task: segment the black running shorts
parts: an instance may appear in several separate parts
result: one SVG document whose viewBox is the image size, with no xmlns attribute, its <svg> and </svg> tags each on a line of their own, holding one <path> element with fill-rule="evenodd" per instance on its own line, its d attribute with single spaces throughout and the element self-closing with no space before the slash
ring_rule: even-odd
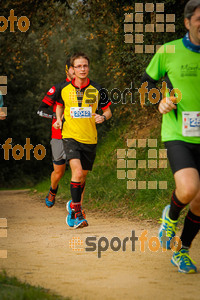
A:
<svg viewBox="0 0 200 300">
<path fill-rule="evenodd" d="M 194 168 L 198 170 L 198 171 L 200 175 L 200 144 L 196 144 L 184 142 L 185 141 L 175 140 L 176 141 L 171 141 L 165 142 L 165 146 L 167 150 L 167 153 L 170 164 L 173 174 L 178 171 L 185 168 Z"/>
<path fill-rule="evenodd" d="M 92 170 L 92 169 L 96 154 L 96 144 L 87 144 L 81 143 L 71 138 L 65 138 L 64 140 L 63 138 L 63 143 L 67 161 L 68 161 L 72 159 L 80 159 L 82 166 L 83 170 Z"/>
</svg>

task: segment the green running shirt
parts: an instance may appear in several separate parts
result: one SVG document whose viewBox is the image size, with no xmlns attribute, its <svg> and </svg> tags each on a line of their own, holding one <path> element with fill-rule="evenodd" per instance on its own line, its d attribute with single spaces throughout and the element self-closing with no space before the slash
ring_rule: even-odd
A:
<svg viewBox="0 0 200 300">
<path fill-rule="evenodd" d="M 163 142 L 167 141 L 178 140 L 196 144 L 200 143 L 200 53 L 194 52 L 185 47 L 183 43 L 183 39 L 180 39 L 164 44 L 153 57 L 146 70 L 147 74 L 156 81 L 167 75 L 173 87 L 180 90 L 182 94 L 182 99 L 177 105 L 177 116 L 174 109 L 168 113 L 163 115 L 162 120 L 161 138 Z"/>
</svg>

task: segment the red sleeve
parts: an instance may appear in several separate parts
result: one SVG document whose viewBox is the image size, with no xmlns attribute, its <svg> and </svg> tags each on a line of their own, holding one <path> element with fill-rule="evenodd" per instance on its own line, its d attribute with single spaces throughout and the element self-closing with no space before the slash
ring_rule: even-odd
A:
<svg viewBox="0 0 200 300">
<path fill-rule="evenodd" d="M 109 101 L 107 105 L 106 103 L 106 106 L 101 106 L 101 109 L 104 110 L 108 108 L 111 104 L 111 101 Z"/>
<path fill-rule="evenodd" d="M 56 101 L 56 103 L 57 105 L 64 106 L 64 104 L 63 100 L 60 100 L 60 102 Z M 61 104 L 61 102 L 62 102 L 62 103 Z"/>
<path fill-rule="evenodd" d="M 107 108 L 111 105 L 111 102 L 108 97 L 108 92 L 105 88 L 101 88 L 99 91 L 100 97 L 99 103 L 99 107 L 103 110 Z"/>
<path fill-rule="evenodd" d="M 47 93 L 42 101 L 48 105 L 51 106 L 57 102 L 55 101 L 59 101 L 61 90 L 61 84 L 56 84 L 56 85 L 51 87 Z"/>
<path fill-rule="evenodd" d="M 42 101 L 43 102 L 47 104 L 48 106 L 52 106 L 54 102 L 52 99 L 47 96 L 45 96 Z"/>
</svg>

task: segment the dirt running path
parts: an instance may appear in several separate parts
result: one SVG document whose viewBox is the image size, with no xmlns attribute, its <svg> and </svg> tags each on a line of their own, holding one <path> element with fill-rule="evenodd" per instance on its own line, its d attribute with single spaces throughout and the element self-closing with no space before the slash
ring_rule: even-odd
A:
<svg viewBox="0 0 200 300">
<path fill-rule="evenodd" d="M 98 241 L 100 237 L 105 236 L 110 241 L 112 237 L 117 236 L 122 239 L 130 236 L 133 229 L 138 237 L 143 230 L 148 230 L 148 241 L 153 236 L 157 236 L 157 227 L 146 221 L 136 222 L 120 219 L 101 218 L 87 212 L 89 227 L 78 230 L 69 229 L 65 223 L 66 212 L 64 205 L 56 205 L 53 209 L 48 209 L 39 201 L 35 200 L 27 193 L 2 192 L 0 194 L 0 218 L 8 218 L 8 238 L 0 238 L 0 249 L 8 249 L 8 259 L 0 259 L 0 269 L 5 269 L 9 275 L 15 275 L 20 279 L 34 285 L 40 285 L 64 296 L 71 296 L 73 300 L 78 299 L 90 300 L 101 299 L 109 300 L 120 299 L 189 299 L 200 299 L 200 273 L 192 275 L 179 274 L 170 262 L 172 251 L 164 253 L 160 249 L 156 252 L 148 251 L 148 242 L 145 243 L 145 253 L 140 252 L 140 243 L 136 241 L 136 251 L 132 252 L 130 239 L 127 243 L 127 251 L 123 253 L 121 249 L 117 252 L 113 252 L 110 248 L 102 254 L 101 258 L 97 258 L 97 252 L 73 251 L 69 246 L 69 241 L 74 237 L 78 237 L 85 242 L 86 236 L 96 236 Z M 193 243 L 191 255 L 200 268 L 200 234 Z"/>
</svg>

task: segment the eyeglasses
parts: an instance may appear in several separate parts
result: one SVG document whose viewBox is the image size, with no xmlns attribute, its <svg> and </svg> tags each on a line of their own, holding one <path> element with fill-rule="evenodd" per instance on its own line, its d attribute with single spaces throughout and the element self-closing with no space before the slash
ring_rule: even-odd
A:
<svg viewBox="0 0 200 300">
<path fill-rule="evenodd" d="M 73 67 L 79 70 L 81 70 L 82 68 L 85 69 L 86 69 L 90 66 L 86 65 L 77 65 L 79 66 L 75 66 Z"/>
</svg>

